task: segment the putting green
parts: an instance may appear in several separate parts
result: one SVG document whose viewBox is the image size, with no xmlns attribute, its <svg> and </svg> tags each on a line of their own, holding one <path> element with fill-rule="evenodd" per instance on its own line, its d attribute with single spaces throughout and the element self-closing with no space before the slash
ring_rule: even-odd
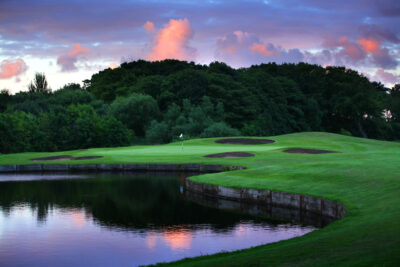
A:
<svg viewBox="0 0 400 267">
<path fill-rule="evenodd" d="M 32 162 L 30 158 L 36 158 L 60 155 L 83 156 L 105 156 L 103 158 L 73 162 L 73 164 L 102 163 L 206 163 L 248 166 L 247 170 L 201 175 L 190 179 L 195 181 L 238 188 L 242 187 L 283 191 L 321 197 L 343 203 L 347 209 L 346 217 L 324 228 L 301 237 L 231 253 L 222 253 L 214 255 L 188 259 L 172 263 L 173 265 L 200 266 L 302 265 L 306 266 L 347 265 L 370 266 L 397 266 L 400 262 L 400 143 L 371 140 L 326 133 L 313 132 L 267 137 L 277 142 L 263 145 L 241 145 L 219 144 L 213 142 L 219 138 L 191 140 L 184 142 L 183 150 L 180 143 L 156 146 L 138 146 L 119 148 L 100 148 L 59 153 L 27 153 L 0 155 L 0 165 L 23 164 L 37 164 L 42 162 Z M 232 151 L 240 151 L 254 153 L 256 157 L 240 158 L 205 158 L 204 155 Z M 306 148 L 338 151 L 343 153 L 317 154 L 293 154 L 281 152 L 287 148 Z M 42 163 L 45 164 L 72 164 L 71 160 Z"/>
</svg>

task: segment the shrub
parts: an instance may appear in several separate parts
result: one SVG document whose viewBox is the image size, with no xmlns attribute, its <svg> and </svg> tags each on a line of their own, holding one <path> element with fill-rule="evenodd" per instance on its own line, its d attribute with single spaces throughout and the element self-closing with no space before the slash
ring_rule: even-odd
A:
<svg viewBox="0 0 400 267">
<path fill-rule="evenodd" d="M 134 131 L 137 136 L 142 137 L 145 135 L 145 129 L 150 125 L 151 120 L 156 119 L 159 115 L 159 111 L 157 103 L 152 97 L 148 95 L 137 94 L 133 94 L 128 97 L 121 97 L 116 99 L 111 105 L 111 112 L 113 116 L 123 123 L 130 129 Z"/>
<path fill-rule="evenodd" d="M 154 120 L 153 120 L 149 128 L 146 133 L 146 138 L 149 142 L 153 144 L 160 143 L 166 143 L 170 141 L 171 139 L 168 126 L 165 122 L 158 122 Z"/>
<path fill-rule="evenodd" d="M 201 135 L 201 137 L 213 137 L 232 136 L 238 136 L 241 134 L 240 131 L 231 127 L 227 124 L 224 122 L 217 122 L 210 125 L 210 126 L 205 129 Z"/>
</svg>

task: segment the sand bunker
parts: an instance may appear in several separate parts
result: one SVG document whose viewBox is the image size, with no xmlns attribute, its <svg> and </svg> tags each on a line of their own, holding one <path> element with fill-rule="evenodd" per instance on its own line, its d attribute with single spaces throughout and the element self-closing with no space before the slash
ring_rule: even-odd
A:
<svg viewBox="0 0 400 267">
<path fill-rule="evenodd" d="M 81 160 L 92 159 L 103 158 L 103 156 L 81 156 L 79 157 L 75 157 L 71 159 L 73 160 Z"/>
<path fill-rule="evenodd" d="M 250 157 L 255 156 L 254 154 L 246 152 L 224 152 L 226 153 L 221 153 L 205 155 L 204 157 L 213 158 L 233 158 Z"/>
<path fill-rule="evenodd" d="M 268 144 L 276 142 L 274 140 L 266 139 L 258 139 L 240 138 L 236 138 L 232 139 L 220 139 L 215 141 L 216 143 L 223 144 L 240 144 L 249 145 Z"/>
<path fill-rule="evenodd" d="M 341 152 L 326 150 L 310 149 L 302 148 L 290 148 L 283 151 L 284 152 L 288 153 L 305 154 L 318 154 L 335 153 L 339 153 Z"/>
<path fill-rule="evenodd" d="M 55 156 L 38 158 L 30 159 L 33 161 L 49 161 L 66 160 L 85 160 L 90 159 L 103 158 L 103 156 L 85 156 L 75 157 L 68 155 L 62 155 L 58 156 Z"/>
</svg>

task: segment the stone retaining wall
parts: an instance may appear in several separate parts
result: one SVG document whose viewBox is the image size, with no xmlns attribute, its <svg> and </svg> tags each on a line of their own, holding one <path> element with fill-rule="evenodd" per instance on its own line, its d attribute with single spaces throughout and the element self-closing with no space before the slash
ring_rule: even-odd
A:
<svg viewBox="0 0 400 267">
<path fill-rule="evenodd" d="M 235 170 L 245 169 L 244 167 L 227 165 L 204 164 L 32 164 L 28 165 L 0 165 L 0 173 L 21 172 L 54 172 L 61 171 L 65 172 L 72 171 L 84 172 L 91 171 L 169 171 L 173 172 L 177 171 L 198 172 L 208 173 Z"/>
<path fill-rule="evenodd" d="M 203 205 L 220 209 L 258 216 L 262 216 L 277 221 L 281 220 L 285 222 L 290 222 L 298 224 L 312 225 L 318 228 L 322 228 L 328 225 L 338 219 L 329 216 L 325 216 L 304 210 L 301 210 L 297 208 L 291 208 L 273 205 L 269 205 L 257 203 L 248 203 L 241 201 L 218 198 L 207 196 L 203 194 L 185 190 L 185 198 L 187 199 Z"/>
<path fill-rule="evenodd" d="M 185 186 L 186 190 L 205 195 L 206 196 L 215 198 L 233 200 L 241 202 L 272 206 L 285 207 L 297 209 L 310 212 L 324 216 L 331 217 L 337 219 L 341 219 L 345 213 L 345 209 L 343 205 L 339 203 L 325 199 L 298 194 L 288 193 L 270 190 L 262 190 L 241 188 L 241 189 L 199 183 L 186 179 Z"/>
</svg>

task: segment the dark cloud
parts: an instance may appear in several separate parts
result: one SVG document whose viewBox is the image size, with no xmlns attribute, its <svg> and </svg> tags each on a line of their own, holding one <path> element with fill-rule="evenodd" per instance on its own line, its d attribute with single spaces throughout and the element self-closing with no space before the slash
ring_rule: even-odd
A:
<svg viewBox="0 0 400 267">
<path fill-rule="evenodd" d="M 379 14 L 385 17 L 400 17 L 400 1 L 396 0 L 370 0 L 371 4 L 375 7 Z"/>
<path fill-rule="evenodd" d="M 386 69 L 394 69 L 398 66 L 399 62 L 392 56 L 389 54 L 389 50 L 387 48 L 383 48 L 372 54 L 373 60 L 373 61 L 376 65 L 378 67 Z"/>
<path fill-rule="evenodd" d="M 305 52 L 304 58 L 305 56 L 305 61 L 311 64 L 316 64 L 324 66 L 330 65 L 334 65 L 334 59 L 332 54 L 330 51 L 330 50 L 325 49 L 320 52 L 316 53 Z"/>
<path fill-rule="evenodd" d="M 359 31 L 362 36 L 369 39 L 374 39 L 382 42 L 385 41 L 398 44 L 400 41 L 399 37 L 399 33 L 395 33 L 388 29 L 386 29 L 380 26 L 372 24 L 368 24 L 370 25 L 363 25 L 359 26 Z"/>
</svg>

